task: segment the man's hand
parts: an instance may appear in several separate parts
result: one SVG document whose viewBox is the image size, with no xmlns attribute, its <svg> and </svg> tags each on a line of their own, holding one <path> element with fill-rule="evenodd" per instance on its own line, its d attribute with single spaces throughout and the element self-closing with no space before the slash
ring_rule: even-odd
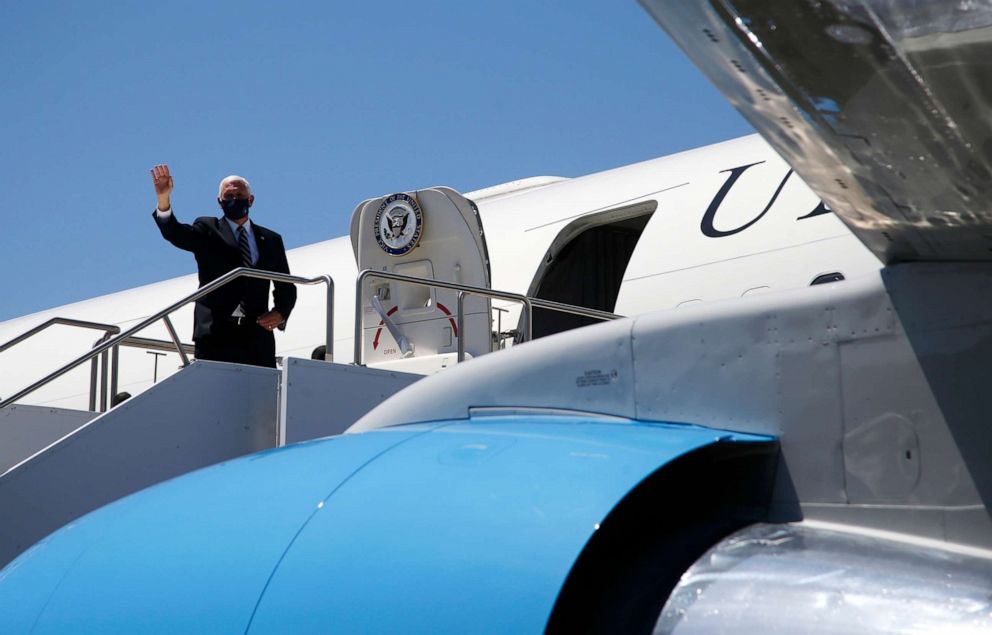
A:
<svg viewBox="0 0 992 635">
<path fill-rule="evenodd" d="M 264 329 L 272 331 L 285 321 L 285 318 L 277 311 L 273 310 L 263 314 L 257 319 L 257 323 Z"/>
<path fill-rule="evenodd" d="M 173 189 L 173 180 L 170 174 L 168 165 L 164 164 L 160 164 L 153 167 L 150 171 L 158 201 L 158 209 L 164 211 L 171 208 L 170 196 Z"/>
</svg>

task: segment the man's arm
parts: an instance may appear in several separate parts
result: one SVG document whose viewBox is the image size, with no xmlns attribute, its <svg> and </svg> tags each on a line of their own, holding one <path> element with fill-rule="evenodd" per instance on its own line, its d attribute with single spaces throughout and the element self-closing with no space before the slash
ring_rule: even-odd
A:
<svg viewBox="0 0 992 635">
<path fill-rule="evenodd" d="M 171 193 L 173 189 L 173 179 L 166 164 L 159 164 L 150 170 L 157 198 L 157 208 L 153 216 L 164 238 L 177 247 L 189 251 L 196 251 L 205 245 L 203 237 L 193 226 L 179 223 L 171 212 Z"/>
<path fill-rule="evenodd" d="M 273 297 L 274 305 L 273 310 L 259 317 L 257 321 L 262 327 L 271 330 L 277 327 L 285 331 L 285 323 L 294 307 L 297 299 L 297 290 L 292 283 L 273 282 Z M 276 236 L 278 251 L 276 255 L 277 259 L 273 270 L 281 273 L 290 274 L 288 263 L 281 237 Z"/>
</svg>

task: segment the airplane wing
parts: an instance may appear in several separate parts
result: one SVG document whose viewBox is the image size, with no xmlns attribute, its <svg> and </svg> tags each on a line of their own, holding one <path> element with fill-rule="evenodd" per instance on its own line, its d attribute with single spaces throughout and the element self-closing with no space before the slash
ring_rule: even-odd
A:
<svg viewBox="0 0 992 635">
<path fill-rule="evenodd" d="M 688 2 L 639 0 L 644 7 L 745 117 L 883 262 L 987 260 L 992 258 L 992 119 L 988 116 L 992 94 L 988 80 L 992 64 L 992 2 L 864 0 L 825 0 L 821 2 L 769 2 L 762 0 L 719 0 Z"/>
</svg>

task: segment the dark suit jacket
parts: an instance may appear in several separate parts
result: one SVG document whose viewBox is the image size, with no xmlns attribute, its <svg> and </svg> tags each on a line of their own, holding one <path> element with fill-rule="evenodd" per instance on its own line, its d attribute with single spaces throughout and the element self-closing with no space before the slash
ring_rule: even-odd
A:
<svg viewBox="0 0 992 635">
<path fill-rule="evenodd" d="M 228 222 L 224 218 L 202 217 L 196 219 L 191 225 L 179 223 L 174 214 L 162 221 L 153 210 L 153 216 L 164 238 L 177 247 L 193 253 L 198 265 L 200 287 L 242 265 L 240 249 Z M 269 280 L 238 278 L 195 302 L 193 340 L 211 334 L 216 325 L 226 323 L 244 297 L 247 317 L 253 321 L 268 310 Z M 284 246 L 280 235 L 253 222 L 252 227 L 258 250 L 258 259 L 253 268 L 290 274 Z M 275 282 L 273 291 L 274 308 L 287 320 L 295 304 L 297 295 L 294 284 Z"/>
</svg>

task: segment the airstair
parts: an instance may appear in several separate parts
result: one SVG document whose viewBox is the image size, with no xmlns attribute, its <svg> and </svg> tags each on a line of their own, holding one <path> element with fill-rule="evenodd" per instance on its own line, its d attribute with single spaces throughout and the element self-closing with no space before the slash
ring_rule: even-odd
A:
<svg viewBox="0 0 992 635">
<path fill-rule="evenodd" d="M 352 241 L 360 272 L 356 281 L 354 351 L 353 363 L 334 363 L 334 280 L 328 275 L 307 278 L 244 268 L 234 270 L 125 330 L 117 326 L 56 317 L 0 346 L 1 352 L 58 324 L 104 332 L 93 348 L 0 403 L 0 567 L 54 530 L 92 510 L 144 488 L 196 469 L 269 448 L 341 433 L 372 408 L 425 375 L 503 347 L 507 338 L 528 341 L 533 307 L 537 307 L 607 320 L 620 316 L 491 289 L 489 264 L 481 222 L 474 204 L 449 188 L 433 188 L 363 201 L 352 218 Z M 304 285 L 325 285 L 327 290 L 323 359 L 284 358 L 280 370 L 190 359 L 193 347 L 180 341 L 169 315 L 241 276 Z M 177 351 L 184 368 L 127 400 L 120 400 L 117 384 L 120 346 Z M 18 404 L 19 400 L 64 374 L 90 363 L 90 410 L 75 410 Z M 493 332 L 493 299 L 519 303 L 522 312 L 518 329 L 505 333 Z M 138 332 L 162 320 L 172 341 L 139 337 Z"/>
</svg>

